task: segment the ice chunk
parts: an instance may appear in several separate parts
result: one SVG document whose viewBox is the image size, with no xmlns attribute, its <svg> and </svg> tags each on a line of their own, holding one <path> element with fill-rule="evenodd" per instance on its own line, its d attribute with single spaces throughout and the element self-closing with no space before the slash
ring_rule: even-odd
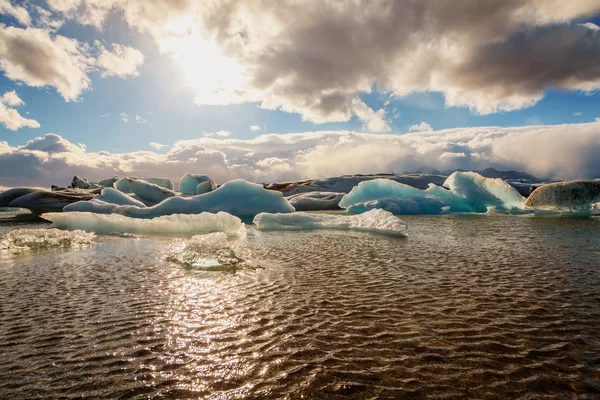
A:
<svg viewBox="0 0 600 400">
<path fill-rule="evenodd" d="M 577 181 L 568 181 L 552 183 L 541 186 L 534 190 L 527 200 L 526 207 L 538 210 L 564 212 L 589 212 L 594 209 L 594 204 L 600 202 L 600 181 L 594 180 L 579 180 Z"/>
<path fill-rule="evenodd" d="M 87 189 L 93 189 L 101 187 L 98 183 L 89 181 L 85 178 L 80 177 L 78 176 L 74 176 L 71 183 L 70 187 L 72 188 Z"/>
<path fill-rule="evenodd" d="M 38 189 L 28 188 L 14 188 L 7 190 L 0 193 L 0 207 L 6 207 L 14 200 L 18 198 L 29 194 L 34 193 L 39 191 Z"/>
<path fill-rule="evenodd" d="M 42 214 L 43 218 L 53 222 L 53 227 L 61 229 L 75 229 L 102 234 L 108 234 L 121 232 L 148 235 L 191 235 L 218 232 L 222 232 L 232 235 L 237 235 L 245 229 L 244 225 L 239 218 L 223 212 L 215 213 L 203 213 L 192 215 L 177 214 L 149 219 L 137 219 L 115 214 L 106 215 L 87 212 L 70 212 L 66 213 L 56 213 Z M 130 206 L 120 206 L 134 208 Z"/>
<path fill-rule="evenodd" d="M 339 203 L 344 195 L 346 193 L 328 192 L 320 192 L 314 191 L 312 192 L 300 193 L 287 197 L 288 200 L 297 211 L 327 210 L 335 209 L 339 209 Z"/>
<path fill-rule="evenodd" d="M 141 180 L 158 186 L 169 190 L 173 190 L 173 185 L 170 179 L 165 178 L 149 177 L 144 178 L 134 177 L 127 177 L 116 180 L 113 185 L 116 189 L 124 193 L 131 193 L 132 191 L 127 181 L 127 178 Z"/>
<path fill-rule="evenodd" d="M 405 184 L 386 179 L 378 179 L 360 182 L 349 194 L 345 195 L 339 203 L 340 207 L 345 208 L 349 211 L 355 213 L 359 213 L 378 208 L 384 209 L 395 214 L 437 214 L 441 212 L 442 208 L 445 204 L 442 200 L 432 194 Z"/>
<path fill-rule="evenodd" d="M 132 192 L 136 195 L 143 200 L 153 203 L 159 203 L 167 198 L 175 196 L 177 194 L 173 191 L 149 182 L 142 180 L 130 178 L 125 178 Z"/>
<path fill-rule="evenodd" d="M 214 182 L 212 181 L 208 181 L 201 183 L 199 183 L 195 190 L 195 194 L 198 195 L 210 192 L 214 190 L 216 190 L 216 186 Z"/>
<path fill-rule="evenodd" d="M 254 222 L 259 230 L 267 231 L 290 230 L 310 230 L 319 229 L 352 230 L 378 233 L 396 236 L 405 236 L 404 232 L 407 228 L 407 225 L 397 217 L 387 211 L 379 209 L 373 209 L 362 214 L 356 215 L 339 215 L 317 214 L 301 212 L 297 212 L 292 214 L 277 214 L 263 213 L 259 214 L 254 218 Z"/>
<path fill-rule="evenodd" d="M 26 208 L 36 214 L 47 212 L 61 211 L 66 205 L 83 200 L 90 200 L 94 195 L 89 190 L 73 189 L 62 191 L 36 191 L 19 197 L 11 201 L 7 207 Z"/>
<path fill-rule="evenodd" d="M 362 182 L 347 195 L 342 198 L 340 206 L 351 212 L 359 213 L 376 208 L 381 208 L 397 214 L 437 214 L 443 212 L 445 208 L 452 212 L 486 212 L 489 206 L 494 206 L 499 211 L 503 210 L 507 211 L 524 208 L 524 198 L 512 187 L 500 179 L 485 178 L 476 173 L 470 172 L 455 172 L 446 180 L 445 184 L 449 189 L 432 184 L 424 191 L 401 183 L 386 179 L 380 179 Z"/>
<path fill-rule="evenodd" d="M 114 187 L 114 183 L 120 179 L 116 176 L 113 177 L 104 179 L 99 181 L 98 183 L 100 186 L 112 188 Z"/>
<path fill-rule="evenodd" d="M 62 210 L 64 212 L 90 212 L 100 214 L 108 214 L 115 213 L 121 206 L 114 204 L 108 203 L 97 199 L 93 199 L 89 201 L 80 201 L 66 205 Z"/>
<path fill-rule="evenodd" d="M 509 210 L 512 208 L 524 208 L 525 200 L 518 191 L 503 180 L 499 178 L 486 178 L 474 172 L 455 172 L 446 179 L 444 186 L 449 188 L 454 194 L 465 199 L 473 211 L 478 212 L 486 212 L 488 206 L 495 206 L 497 210 Z"/>
<path fill-rule="evenodd" d="M 241 256 L 239 247 L 229 239 L 225 233 L 220 232 L 205 235 L 195 236 L 186 242 L 183 249 L 170 255 L 167 260 L 183 266 L 190 269 L 204 271 L 224 271 L 235 270 L 246 265 L 246 261 Z"/>
<path fill-rule="evenodd" d="M 186 172 L 180 180 L 179 187 L 179 191 L 183 194 L 189 195 L 200 194 L 195 192 L 198 185 L 204 182 L 211 181 L 211 180 L 208 176 L 199 174 L 191 174 Z"/>
<path fill-rule="evenodd" d="M 9 232 L 0 237 L 0 250 L 15 251 L 23 251 L 32 250 L 36 251 L 55 248 L 74 248 L 90 246 L 95 244 L 93 240 L 95 234 L 85 232 L 78 230 L 67 232 L 56 229 L 18 229 Z"/>
<path fill-rule="evenodd" d="M 92 200 L 99 200 L 103 202 L 112 204 L 121 205 L 130 205 L 140 207 L 146 207 L 143 203 L 113 188 L 103 188 L 100 195 L 96 195 Z"/>
</svg>

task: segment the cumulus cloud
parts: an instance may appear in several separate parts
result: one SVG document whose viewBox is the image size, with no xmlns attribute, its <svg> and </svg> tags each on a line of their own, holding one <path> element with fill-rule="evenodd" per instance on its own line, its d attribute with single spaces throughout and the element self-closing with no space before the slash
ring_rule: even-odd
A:
<svg viewBox="0 0 600 400">
<path fill-rule="evenodd" d="M 6 14 L 10 15 L 16 19 L 20 24 L 27 26 L 31 25 L 31 18 L 27 9 L 21 6 L 14 5 L 9 2 L 9 0 L 0 0 L 0 14 Z"/>
<path fill-rule="evenodd" d="M 256 132 L 260 130 L 261 128 L 260 126 L 256 125 L 252 125 L 251 124 L 250 129 L 252 132 Z"/>
<path fill-rule="evenodd" d="M 122 112 L 119 114 L 123 122 L 127 123 L 129 119 L 129 115 L 126 112 Z"/>
<path fill-rule="evenodd" d="M 273 0 L 208 0 L 201 2 L 182 0 L 102 0 L 47 0 L 52 8 L 82 23 L 101 27 L 110 12 L 118 12 L 131 27 L 154 38 L 161 51 L 171 55 L 179 62 L 197 92 L 197 104 L 225 104 L 257 101 L 265 108 L 300 113 L 305 120 L 321 123 L 349 120 L 354 114 L 362 119 L 370 131 L 387 131 L 383 111 L 365 110 L 359 100 L 361 95 L 376 89 L 399 97 L 418 92 L 434 91 L 444 94 L 447 106 L 466 107 L 479 114 L 508 111 L 531 106 L 541 99 L 548 88 L 588 91 L 600 88 L 600 68 L 596 58 L 600 48 L 600 31 L 596 24 L 584 21 L 600 13 L 600 2 L 593 0 L 566 2 L 562 0 L 518 0 L 496 1 L 465 0 L 461 2 L 392 0 L 319 1 Z"/>
<path fill-rule="evenodd" d="M 136 115 L 135 119 L 136 123 L 143 124 L 145 124 L 149 122 L 144 118 L 138 115 Z M 126 120 L 125 122 L 127 122 Z"/>
<path fill-rule="evenodd" d="M 421 123 L 412 125 L 408 129 L 409 132 L 424 132 L 433 131 L 433 129 L 431 125 L 423 121 Z"/>
<path fill-rule="evenodd" d="M 4 93 L 0 98 L 0 121 L 8 130 L 16 130 L 23 127 L 39 128 L 40 124 L 36 121 L 32 119 L 28 119 L 20 115 L 20 114 L 14 107 L 25 105 L 22 99 L 20 99 L 15 90 Z"/>
<path fill-rule="evenodd" d="M 78 40 L 55 34 L 51 29 L 46 29 L 29 27 L 24 29 L 0 24 L 0 66 L 7 78 L 35 87 L 50 86 L 55 87 L 62 97 L 67 101 L 77 100 L 80 94 L 90 88 L 91 84 L 89 73 L 95 70 L 100 71 L 102 76 L 117 76 L 122 77 L 139 75 L 137 69 L 143 62 L 143 57 L 139 51 L 127 46 L 113 45 L 113 51 L 107 50 L 101 43 L 97 42 L 92 46 Z"/>
<path fill-rule="evenodd" d="M 164 144 L 160 144 L 156 142 L 150 142 L 149 145 L 154 148 L 158 150 L 162 150 L 163 148 L 167 148 L 171 146 Z"/>
<path fill-rule="evenodd" d="M 49 134 L 16 148 L 0 141 L 0 186 L 66 184 L 75 173 L 96 180 L 115 175 L 162 176 L 176 180 L 187 171 L 207 174 L 220 183 L 237 178 L 260 182 L 315 178 L 357 173 L 400 172 L 407 170 L 485 169 L 489 167 L 521 170 L 546 178 L 594 178 L 600 176 L 600 122 L 579 124 L 509 128 L 488 127 L 463 128 L 398 135 L 390 134 L 371 134 L 343 131 L 326 131 L 290 134 L 274 134 L 262 135 L 250 140 L 219 138 L 215 135 L 198 139 L 176 141 L 164 155 L 151 151 L 138 151 L 127 153 L 92 152 L 57 135 Z"/>
<path fill-rule="evenodd" d="M 220 130 L 222 131 L 212 132 L 204 132 L 203 135 L 205 137 L 210 137 L 214 136 L 221 137 L 228 137 L 232 135 L 232 133 L 228 131 L 224 130 Z"/>
</svg>

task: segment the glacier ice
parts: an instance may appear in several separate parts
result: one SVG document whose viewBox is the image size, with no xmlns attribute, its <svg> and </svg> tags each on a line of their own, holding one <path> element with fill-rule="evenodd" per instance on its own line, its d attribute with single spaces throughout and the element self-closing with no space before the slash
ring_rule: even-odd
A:
<svg viewBox="0 0 600 400">
<path fill-rule="evenodd" d="M 125 177 L 115 181 L 113 185 L 116 189 L 122 192 L 126 193 L 130 193 L 132 192 L 126 179 L 134 179 L 139 180 L 153 184 L 169 190 L 173 190 L 173 184 L 170 179 L 166 178 L 152 177 Z"/>
<path fill-rule="evenodd" d="M 211 191 L 216 190 L 216 186 L 214 182 L 212 181 L 206 181 L 197 185 L 197 186 L 195 190 L 195 194 L 198 195 L 210 192 Z"/>
<path fill-rule="evenodd" d="M 116 181 L 113 183 L 114 188 L 124 193 L 132 193 L 126 178 L 121 178 Z"/>
<path fill-rule="evenodd" d="M 179 191 L 183 194 L 188 195 L 201 194 L 195 192 L 199 184 L 210 181 L 212 180 L 206 175 L 198 174 L 193 174 L 186 172 L 181 178 L 179 184 Z"/>
<path fill-rule="evenodd" d="M 523 209 L 525 200 L 516 190 L 501 179 L 486 178 L 476 173 L 470 172 L 455 172 L 447 178 L 444 184 L 448 189 L 432 184 L 426 189 L 422 190 L 400 183 L 386 179 L 378 179 L 359 183 L 353 190 L 341 199 L 340 206 L 351 212 L 360 213 L 376 208 L 384 209 L 397 214 L 438 214 L 446 211 L 457 212 L 486 212 L 489 206 L 493 206 L 498 210 L 513 210 Z"/>
<path fill-rule="evenodd" d="M 75 248 L 95 245 L 93 239 L 95 235 L 91 233 L 84 232 L 80 230 L 70 231 L 65 231 L 57 229 L 17 229 L 0 236 L 0 250 L 13 251 L 24 251 L 31 250 L 36 251 L 57 248 Z"/>
<path fill-rule="evenodd" d="M 53 227 L 60 229 L 79 230 L 101 234 L 122 233 L 120 232 L 149 235 L 182 235 L 186 236 L 216 232 L 223 232 L 230 235 L 236 235 L 245 230 L 245 226 L 238 217 L 222 212 L 214 213 L 202 213 L 190 215 L 178 214 L 158 217 L 151 219 L 138 219 L 116 214 L 98 214 L 90 212 L 68 212 L 64 213 L 53 213 L 43 214 L 42 218 L 53 222 Z"/>
<path fill-rule="evenodd" d="M 142 202 L 137 200 L 126 194 L 116 189 L 112 188 L 103 188 L 100 195 L 97 195 L 91 200 L 96 201 L 101 201 L 107 203 L 119 205 L 130 205 L 140 207 L 146 207 Z"/>
<path fill-rule="evenodd" d="M 345 230 L 351 230 L 378 233 L 395 236 L 405 236 L 405 232 L 407 225 L 397 217 L 387 211 L 379 209 L 373 209 L 362 214 L 349 216 L 345 215 L 317 214 L 312 213 L 298 212 L 290 214 L 279 214 L 263 213 L 259 214 L 254 218 L 254 222 L 259 230 L 268 231 L 309 230 L 322 229 Z"/>
<path fill-rule="evenodd" d="M 573 212 L 591 212 L 594 208 L 596 203 L 600 202 L 600 181 L 589 180 L 587 181 L 580 180 L 576 181 L 568 181 L 552 183 L 541 186 L 534 190 L 527 200 L 526 207 L 542 211 Z"/>
<path fill-rule="evenodd" d="M 113 188 L 116 181 L 117 181 L 120 179 L 116 176 L 113 177 L 104 179 L 98 181 L 98 185 L 109 188 Z"/>
<path fill-rule="evenodd" d="M 344 195 L 344 193 L 334 192 L 323 192 L 313 191 L 311 192 L 300 193 L 287 197 L 287 199 L 294 208 L 298 211 L 325 210 L 339 209 L 339 203 Z"/>
<path fill-rule="evenodd" d="M 235 270 L 246 265 L 246 259 L 244 261 L 242 247 L 238 242 L 234 242 L 224 233 L 218 232 L 205 235 L 200 235 L 194 236 L 185 242 L 183 249 L 175 252 L 168 257 L 167 260 L 193 270 L 202 271 L 226 271 Z"/>
<path fill-rule="evenodd" d="M 152 183 L 143 180 L 131 178 L 126 178 L 129 187 L 133 193 L 143 200 L 152 203 L 159 203 L 168 198 L 176 195 L 176 192 L 173 191 Z"/>
<path fill-rule="evenodd" d="M 262 212 L 285 213 L 294 212 L 295 210 L 280 192 L 267 190 L 261 185 L 252 183 L 242 180 L 234 180 L 226 183 L 214 191 L 190 197 L 171 197 L 151 207 L 141 208 L 132 206 L 100 205 L 88 205 L 78 204 L 67 207 L 62 211 L 81 211 L 81 207 L 87 207 L 85 211 L 92 211 L 97 210 L 102 213 L 115 213 L 134 218 L 154 218 L 160 216 L 176 214 L 198 214 L 202 212 L 216 212 L 223 211 L 242 218 L 251 218 Z"/>
</svg>

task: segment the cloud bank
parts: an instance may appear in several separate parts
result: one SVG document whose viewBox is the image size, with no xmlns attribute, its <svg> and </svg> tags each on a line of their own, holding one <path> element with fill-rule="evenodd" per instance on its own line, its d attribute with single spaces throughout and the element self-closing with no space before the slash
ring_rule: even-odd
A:
<svg viewBox="0 0 600 400">
<path fill-rule="evenodd" d="M 237 178 L 260 182 L 267 182 L 325 177 L 356 173 L 399 172 L 407 170 L 484 169 L 488 167 L 522 170 L 546 178 L 600 178 L 600 122 L 582 124 L 509 128 L 485 127 L 419 132 L 402 135 L 384 134 L 370 134 L 342 131 L 326 131 L 290 134 L 266 134 L 250 140 L 235 139 L 214 135 L 193 140 L 176 141 L 164 155 L 151 151 L 138 151 L 126 153 L 92 152 L 55 134 L 48 134 L 16 147 L 0 141 L 0 186 L 18 186 L 68 184 L 74 174 L 78 174 L 96 180 L 114 175 L 162 176 L 177 180 L 187 171 L 207 174 L 220 183 Z M 169 146 L 152 143 L 154 148 L 164 148 Z"/>
<path fill-rule="evenodd" d="M 443 93 L 447 106 L 467 107 L 475 113 L 484 114 L 530 107 L 540 100 L 548 88 L 587 91 L 600 89 L 600 28 L 587 20 L 600 14 L 600 3 L 596 0 L 518 0 L 488 1 L 386 0 L 320 1 L 286 0 L 207 0 L 201 1 L 179 0 L 48 0 L 49 7 L 68 18 L 101 28 L 109 13 L 118 13 L 134 29 L 153 37 L 159 48 L 179 62 L 196 92 L 196 103 L 201 104 L 226 104 L 257 101 L 264 108 L 300 113 L 304 119 L 318 123 L 348 121 L 353 115 L 362 120 L 367 131 L 389 131 L 385 110 L 371 110 L 358 97 L 374 89 L 392 96 L 404 96 L 414 92 L 433 91 Z"/>
</svg>

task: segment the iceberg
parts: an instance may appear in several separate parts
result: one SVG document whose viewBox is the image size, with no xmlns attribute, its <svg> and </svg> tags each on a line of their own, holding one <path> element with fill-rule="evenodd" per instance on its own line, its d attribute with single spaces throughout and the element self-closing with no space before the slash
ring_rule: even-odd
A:
<svg viewBox="0 0 600 400">
<path fill-rule="evenodd" d="M 101 187 L 98 183 L 89 181 L 85 178 L 83 178 L 78 176 L 74 176 L 71 183 L 70 187 L 72 188 L 87 189 L 95 189 Z"/>
<path fill-rule="evenodd" d="M 72 230 L 80 230 L 99 234 L 128 233 L 150 235 L 181 235 L 186 236 L 218 232 L 223 232 L 229 235 L 238 235 L 245 231 L 245 227 L 240 219 L 232 215 L 222 212 L 214 214 L 210 213 L 203 213 L 191 215 L 176 214 L 149 219 L 138 219 L 116 214 L 98 214 L 90 212 L 69 212 L 65 213 L 51 213 L 43 214 L 42 218 L 52 221 L 54 228 Z"/>
<path fill-rule="evenodd" d="M 39 191 L 38 189 L 28 188 L 13 188 L 7 190 L 0 193 L 0 207 L 8 207 L 11 202 L 16 199 L 20 197 L 34 193 Z"/>
<path fill-rule="evenodd" d="M 179 190 L 182 194 L 189 195 L 201 194 L 196 192 L 198 185 L 204 182 L 212 181 L 207 175 L 197 174 L 191 174 L 186 172 L 180 180 L 179 186 Z"/>
<path fill-rule="evenodd" d="M 136 177 L 125 177 L 115 181 L 113 185 L 116 189 L 124 193 L 131 193 L 131 190 L 127 181 L 127 179 L 134 179 L 144 181 L 161 187 L 169 190 L 173 190 L 173 184 L 170 179 L 166 178 L 148 177 L 144 178 Z"/>
<path fill-rule="evenodd" d="M 210 192 L 211 191 L 216 190 L 216 186 L 214 182 L 212 181 L 208 181 L 201 183 L 199 183 L 195 190 L 195 194 L 198 195 Z"/>
<path fill-rule="evenodd" d="M 261 185 L 255 184 L 242 180 L 234 180 L 226 183 L 214 191 L 190 197 L 171 197 L 154 206 L 143 208 L 127 205 L 122 206 L 89 202 L 85 204 L 74 204 L 66 208 L 62 211 L 86 211 L 104 213 L 114 213 L 133 218 L 142 218 L 146 219 L 175 214 L 199 214 L 203 212 L 210 212 L 215 213 L 221 211 L 246 219 L 250 219 L 261 212 L 284 213 L 290 213 L 296 211 L 280 192 L 267 190 Z"/>
<path fill-rule="evenodd" d="M 97 199 L 93 199 L 89 201 L 79 201 L 69 204 L 62 208 L 62 212 L 88 212 L 100 214 L 109 214 L 116 213 L 121 206 L 116 204 L 108 203 Z"/>
<path fill-rule="evenodd" d="M 143 180 L 131 178 L 126 178 L 129 187 L 133 193 L 143 200 L 152 203 L 159 203 L 168 198 L 176 195 L 176 192 L 173 191 L 152 183 Z"/>
<path fill-rule="evenodd" d="M 26 251 L 30 250 L 37 251 L 56 248 L 75 248 L 91 246 L 96 244 L 93 240 L 95 234 L 84 232 L 80 230 L 70 231 L 64 231 L 56 229 L 17 229 L 0 236 L 0 250 L 11 251 Z"/>
<path fill-rule="evenodd" d="M 26 208 L 36 215 L 44 212 L 56 212 L 60 211 L 66 206 L 72 203 L 84 200 L 91 200 L 97 192 L 95 191 L 76 189 L 68 189 L 64 191 L 36 191 L 17 197 L 6 206 L 16 208 Z M 17 193 L 18 192 L 12 192 L 11 196 Z"/>
<path fill-rule="evenodd" d="M 574 181 L 568 181 L 552 183 L 543 185 L 534 190 L 526 202 L 526 207 L 538 210 L 545 211 L 588 213 L 594 210 L 596 203 L 600 202 L 600 181 L 594 180 L 576 180 Z"/>
<path fill-rule="evenodd" d="M 117 176 L 113 176 L 115 177 L 108 178 L 98 181 L 98 184 L 103 187 L 113 188 L 116 181 L 120 180 L 119 179 Z"/>
<path fill-rule="evenodd" d="M 91 201 L 101 201 L 105 203 L 120 205 L 130 205 L 140 207 L 147 207 L 142 202 L 135 199 L 128 195 L 121 192 L 116 189 L 112 188 L 103 188 L 100 195 L 96 195 Z"/>
<path fill-rule="evenodd" d="M 379 179 L 361 182 L 340 200 L 340 207 L 344 208 L 353 213 L 359 213 L 378 208 L 384 209 L 397 214 L 438 214 L 446 211 L 455 212 L 486 212 L 491 205 L 500 211 L 520 210 L 524 208 L 525 199 L 511 186 L 500 179 L 486 178 L 476 173 L 470 172 L 455 172 L 447 178 L 443 185 L 450 189 L 433 184 L 429 184 L 428 188 L 423 190 L 387 179 Z"/>
<path fill-rule="evenodd" d="M 298 211 L 330 210 L 335 209 L 340 209 L 339 204 L 345 193 L 331 192 L 322 192 L 315 191 L 311 192 L 300 193 L 287 197 L 287 199 L 294 208 Z"/>
<path fill-rule="evenodd" d="M 397 217 L 387 211 L 379 209 L 373 209 L 362 214 L 349 216 L 345 215 L 311 214 L 313 213 L 298 212 L 291 214 L 280 214 L 262 213 L 257 215 L 253 221 L 259 230 L 266 231 L 289 231 L 325 229 L 342 230 L 351 230 L 376 233 L 395 236 L 406 236 L 404 231 L 407 229 L 407 225 Z"/>
</svg>

